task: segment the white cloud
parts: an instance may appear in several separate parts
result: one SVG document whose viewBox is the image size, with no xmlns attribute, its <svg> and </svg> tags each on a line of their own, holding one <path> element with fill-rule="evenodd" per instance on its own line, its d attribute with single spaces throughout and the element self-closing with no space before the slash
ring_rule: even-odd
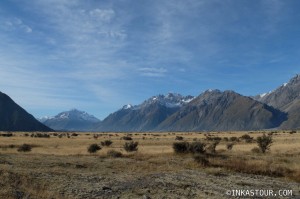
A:
<svg viewBox="0 0 300 199">
<path fill-rule="evenodd" d="M 16 18 L 9 18 L 4 21 L 3 25 L 2 29 L 3 28 L 7 31 L 21 31 L 27 33 L 31 33 L 33 31 L 31 27 L 26 24 L 20 19 L 15 17 Z"/>
<path fill-rule="evenodd" d="M 95 20 L 99 20 L 107 22 L 111 21 L 112 19 L 115 15 L 115 11 L 111 9 L 106 9 L 108 10 L 102 9 L 98 9 L 99 8 L 89 11 L 89 15 L 95 19 Z"/>
<path fill-rule="evenodd" d="M 160 77 L 165 76 L 165 74 L 169 71 L 165 68 L 154 68 L 144 67 L 146 68 L 142 68 L 138 69 L 138 70 L 142 76 L 155 77 Z"/>
</svg>

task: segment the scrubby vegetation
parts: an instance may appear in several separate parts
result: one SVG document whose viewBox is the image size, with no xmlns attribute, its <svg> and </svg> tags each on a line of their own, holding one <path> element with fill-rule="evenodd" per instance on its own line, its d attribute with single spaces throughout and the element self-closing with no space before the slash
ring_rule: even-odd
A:
<svg viewBox="0 0 300 199">
<path fill-rule="evenodd" d="M 138 147 L 138 142 L 136 142 L 130 141 L 132 142 L 127 142 L 124 144 L 124 148 L 127 152 L 131 152 L 136 151 L 138 150 L 137 145 Z"/>
<path fill-rule="evenodd" d="M 88 148 L 88 152 L 91 153 L 95 153 L 99 150 L 101 150 L 101 147 L 97 144 L 91 144 Z"/>
<path fill-rule="evenodd" d="M 262 153 L 264 153 L 268 150 L 269 150 L 273 142 L 272 136 L 270 135 L 267 136 L 266 134 L 263 134 L 263 136 L 257 137 L 257 142 L 258 146 L 260 149 Z"/>
<path fill-rule="evenodd" d="M 114 150 L 110 150 L 108 151 L 107 152 L 107 156 L 110 157 L 115 158 L 122 157 L 123 154 L 121 152 Z"/>
<path fill-rule="evenodd" d="M 100 143 L 102 144 L 100 145 L 105 146 L 110 146 L 113 142 L 110 140 L 106 140 Z"/>
<path fill-rule="evenodd" d="M 175 153 L 188 153 L 189 151 L 189 147 L 190 147 L 188 142 L 176 142 L 174 143 L 173 144 L 173 148 Z"/>
<path fill-rule="evenodd" d="M 17 150 L 17 151 L 22 152 L 30 152 L 32 150 L 32 146 L 28 144 L 24 144 L 20 146 L 19 146 Z"/>
</svg>

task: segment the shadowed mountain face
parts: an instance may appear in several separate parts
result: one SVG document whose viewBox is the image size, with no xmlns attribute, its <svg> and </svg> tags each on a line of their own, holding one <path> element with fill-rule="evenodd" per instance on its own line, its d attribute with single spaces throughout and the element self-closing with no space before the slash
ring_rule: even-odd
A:
<svg viewBox="0 0 300 199">
<path fill-rule="evenodd" d="M 97 130 L 102 131 L 189 131 L 212 130 L 251 130 L 273 128 L 278 127 L 286 118 L 286 114 L 267 105 L 254 100 L 249 97 L 242 96 L 232 91 L 228 91 L 222 92 L 218 90 L 208 90 L 196 98 L 190 97 L 185 97 L 181 96 L 170 101 L 168 97 L 170 94 L 166 96 L 161 95 L 152 97 L 141 104 L 136 106 L 127 105 L 118 111 L 111 114 L 98 125 Z"/>
<path fill-rule="evenodd" d="M 0 131 L 51 131 L 53 130 L 49 128 L 38 121 L 31 115 L 13 101 L 10 97 L 5 94 L 1 92 L 0 93 Z"/>
<path fill-rule="evenodd" d="M 275 90 L 269 93 L 254 97 L 259 101 L 265 103 L 284 112 L 288 113 L 288 117 L 287 121 L 283 122 L 280 128 L 285 129 L 299 129 L 300 127 L 300 93 L 300 75 L 296 75 L 295 77 L 291 79 L 288 83 L 284 84 Z"/>
<path fill-rule="evenodd" d="M 83 111 L 75 110 L 77 109 L 72 109 L 72 110 L 59 113 L 59 114 L 53 117 L 45 117 L 40 119 L 44 124 L 54 129 L 54 130 L 67 131 L 91 131 L 93 127 L 96 123 L 100 122 L 100 120 L 93 116 Z"/>
<path fill-rule="evenodd" d="M 163 121 L 182 107 L 194 98 L 191 96 L 183 96 L 179 94 L 170 93 L 166 95 L 162 95 L 154 96 L 149 99 L 145 101 L 141 104 L 136 106 L 126 105 L 121 109 L 111 114 L 106 118 L 98 125 L 96 130 L 101 131 L 149 131 L 154 129 Z"/>
<path fill-rule="evenodd" d="M 188 104 L 180 109 L 174 114 L 168 118 L 158 126 L 157 130 L 168 131 L 197 131 L 204 130 L 213 131 L 221 130 L 225 131 L 230 130 L 252 130 L 272 128 L 279 126 L 286 118 L 285 114 L 271 107 L 256 101 L 248 97 L 242 96 L 232 91 L 227 91 L 223 92 L 216 90 L 210 90 L 203 93 Z"/>
</svg>

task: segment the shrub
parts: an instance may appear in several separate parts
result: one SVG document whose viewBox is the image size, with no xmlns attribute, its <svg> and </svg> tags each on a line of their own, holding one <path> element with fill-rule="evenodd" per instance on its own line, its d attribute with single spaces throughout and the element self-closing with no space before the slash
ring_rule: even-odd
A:
<svg viewBox="0 0 300 199">
<path fill-rule="evenodd" d="M 260 153 L 262 151 L 257 147 L 255 147 L 251 149 L 251 152 L 256 153 Z"/>
<path fill-rule="evenodd" d="M 226 147 L 228 151 L 229 150 L 233 150 L 232 149 L 234 145 L 234 143 L 227 143 Z"/>
<path fill-rule="evenodd" d="M 182 136 L 176 136 L 175 140 L 179 140 L 180 141 L 184 139 Z"/>
<path fill-rule="evenodd" d="M 189 145 L 189 152 L 194 153 L 201 154 L 205 153 L 205 148 L 206 144 L 204 143 L 198 142 L 194 142 L 190 144 Z"/>
<path fill-rule="evenodd" d="M 95 144 L 91 144 L 88 148 L 88 152 L 91 153 L 95 153 L 99 150 L 101 150 L 101 147 L 99 145 Z"/>
<path fill-rule="evenodd" d="M 264 153 L 266 152 L 266 151 L 270 149 L 270 147 L 273 142 L 272 136 L 268 135 L 267 137 L 264 133 L 263 136 L 257 137 L 257 142 L 258 146 L 263 154 Z"/>
<path fill-rule="evenodd" d="M 128 136 L 123 136 L 122 139 L 125 140 L 132 140 L 132 138 Z"/>
<path fill-rule="evenodd" d="M 214 142 L 210 144 L 207 148 L 207 151 L 211 153 L 215 153 L 216 151 L 216 146 L 221 142 L 219 141 L 214 141 Z"/>
<path fill-rule="evenodd" d="M 100 143 L 102 144 L 100 145 L 105 146 L 110 146 L 113 142 L 110 140 L 106 140 Z"/>
<path fill-rule="evenodd" d="M 230 137 L 230 139 L 228 140 L 233 141 L 238 141 L 238 138 L 236 137 Z"/>
<path fill-rule="evenodd" d="M 124 149 L 128 152 L 137 151 L 138 150 L 137 145 L 138 147 L 138 142 L 134 142 L 132 141 L 130 142 L 126 142 L 124 145 Z"/>
<path fill-rule="evenodd" d="M 201 154 L 202 155 L 198 154 L 194 156 L 194 159 L 195 161 L 203 166 L 208 166 L 209 164 L 209 162 L 206 156 Z"/>
<path fill-rule="evenodd" d="M 0 136 L 7 137 L 12 137 L 14 135 L 11 133 L 3 133 L 1 134 L 0 135 Z"/>
<path fill-rule="evenodd" d="M 45 133 L 34 133 L 36 134 L 31 134 L 31 137 L 40 138 L 50 138 L 50 135 Z"/>
<path fill-rule="evenodd" d="M 116 158 L 121 157 L 122 157 L 123 154 L 121 152 L 113 150 L 109 150 L 107 153 L 107 156 L 110 157 Z"/>
<path fill-rule="evenodd" d="M 251 143 L 253 140 L 253 136 L 252 138 L 249 134 L 245 134 L 239 138 L 241 138 L 241 139 L 245 140 L 246 143 Z"/>
<path fill-rule="evenodd" d="M 177 142 L 173 143 L 173 148 L 175 153 L 185 153 L 189 152 L 189 143 L 187 142 Z"/>
<path fill-rule="evenodd" d="M 20 146 L 19 146 L 17 150 L 17 151 L 22 152 L 27 152 L 31 151 L 32 147 L 32 146 L 28 144 L 24 144 Z"/>
<path fill-rule="evenodd" d="M 74 133 L 72 133 L 71 136 L 75 136 L 75 137 L 79 135 L 80 134 Z"/>
</svg>

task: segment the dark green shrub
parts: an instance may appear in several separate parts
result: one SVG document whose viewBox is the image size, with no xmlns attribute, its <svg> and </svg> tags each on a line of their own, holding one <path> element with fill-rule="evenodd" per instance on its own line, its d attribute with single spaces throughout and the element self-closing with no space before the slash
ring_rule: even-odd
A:
<svg viewBox="0 0 300 199">
<path fill-rule="evenodd" d="M 121 152 L 113 150 L 109 150 L 107 153 L 107 156 L 110 157 L 116 158 L 121 157 L 122 157 L 123 154 Z"/>
<path fill-rule="evenodd" d="M 259 149 L 260 147 L 261 152 L 264 153 L 268 150 L 269 150 L 271 145 L 273 142 L 272 136 L 263 134 L 263 136 L 257 137 L 257 141 L 256 139 Z"/>
<path fill-rule="evenodd" d="M 230 137 L 229 140 L 233 142 L 236 141 L 238 141 L 238 138 L 236 137 Z"/>
<path fill-rule="evenodd" d="M 180 141 L 184 139 L 182 136 L 176 136 L 175 140 L 176 140 Z"/>
<path fill-rule="evenodd" d="M 187 142 L 177 142 L 173 143 L 173 148 L 175 153 L 188 153 L 189 151 L 189 143 Z"/>
<path fill-rule="evenodd" d="M 100 145 L 105 146 L 110 146 L 113 142 L 110 140 L 106 140 L 100 143 L 102 144 Z"/>
<path fill-rule="evenodd" d="M 91 144 L 88 148 L 88 152 L 91 153 L 95 153 L 99 150 L 101 150 L 101 147 L 99 145 L 95 144 Z"/>
<path fill-rule="evenodd" d="M 249 134 L 245 134 L 239 138 L 241 138 L 241 139 L 245 140 L 246 143 L 251 143 L 253 140 L 253 136 L 252 138 Z"/>
<path fill-rule="evenodd" d="M 138 142 L 134 142 L 132 141 L 130 142 L 126 142 L 124 145 L 124 149 L 128 152 L 137 151 L 138 150 L 137 145 L 138 147 Z"/>
<path fill-rule="evenodd" d="M 234 143 L 227 143 L 226 147 L 228 151 L 229 150 L 233 150 L 232 149 L 234 145 Z"/>
<path fill-rule="evenodd" d="M 202 154 L 205 153 L 206 148 L 205 150 L 206 145 L 205 143 L 197 142 L 192 142 L 194 143 L 190 143 L 189 146 L 189 152 L 198 154 Z"/>
<path fill-rule="evenodd" d="M 207 148 L 207 151 L 211 153 L 215 153 L 216 151 L 216 146 L 221 142 L 219 141 L 215 141 L 211 143 L 210 143 Z"/>
<path fill-rule="evenodd" d="M 123 136 L 122 139 L 124 140 L 128 140 L 126 141 L 132 140 L 132 138 L 128 136 Z"/>
<path fill-rule="evenodd" d="M 19 146 L 17 150 L 17 151 L 22 152 L 27 152 L 31 151 L 32 147 L 32 146 L 28 144 L 24 144 L 20 146 Z"/>
</svg>

